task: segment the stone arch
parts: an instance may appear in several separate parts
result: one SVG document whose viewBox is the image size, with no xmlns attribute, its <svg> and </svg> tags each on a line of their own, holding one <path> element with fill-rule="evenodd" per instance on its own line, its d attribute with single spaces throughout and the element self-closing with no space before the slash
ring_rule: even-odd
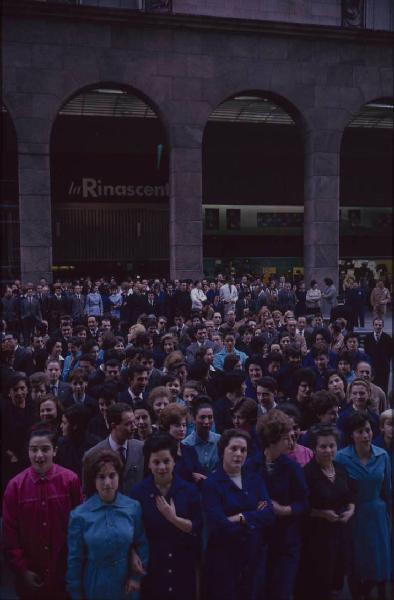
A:
<svg viewBox="0 0 394 600">
<path fill-rule="evenodd" d="M 19 210 L 19 188 L 18 165 L 18 139 L 14 121 L 7 105 L 2 103 L 0 109 L 1 150 L 0 211 L 1 265 L 1 280 L 9 280 L 20 277 L 20 233 Z"/>
<path fill-rule="evenodd" d="M 205 127 L 202 146 L 203 166 L 204 244 L 205 269 L 209 274 L 218 269 L 261 272 L 262 268 L 275 268 L 280 272 L 293 275 L 293 266 L 302 270 L 304 181 L 303 173 L 304 151 L 304 120 L 300 111 L 287 99 L 273 92 L 253 88 L 229 95 L 213 110 Z M 223 257 L 223 263 L 215 267 L 212 263 L 213 257 Z M 247 160 L 235 147 L 237 143 L 248 155 Z M 287 244 L 279 241 L 278 230 L 284 234 Z M 234 180 L 228 177 L 228 173 L 234 173 Z M 259 153 L 263 158 L 259 167 Z M 287 168 L 289 174 L 283 176 Z M 226 167 L 226 155 L 229 162 Z M 224 142 L 219 139 L 222 134 Z"/>
<path fill-rule="evenodd" d="M 100 88 L 119 89 L 124 91 L 130 94 L 135 95 L 145 102 L 155 113 L 163 125 L 165 131 L 167 144 L 169 141 L 169 136 L 168 132 L 169 128 L 168 118 L 166 113 L 159 104 L 152 99 L 152 95 L 146 89 L 142 89 L 140 85 L 135 86 L 131 83 L 127 83 L 115 80 L 96 80 L 98 81 L 87 82 L 87 83 L 67 92 L 59 101 L 54 115 L 51 121 L 51 133 L 55 121 L 60 110 L 74 98 L 88 91 Z"/>
<path fill-rule="evenodd" d="M 161 112 L 145 94 L 129 86 L 112 82 L 102 82 L 83 87 L 64 100 L 53 123 L 51 135 L 51 163 L 54 263 L 55 270 L 63 265 L 73 267 L 74 272 L 86 270 L 95 271 L 103 268 L 102 263 L 106 260 L 106 267 L 121 276 L 136 271 L 167 274 L 168 270 L 169 250 L 168 229 L 169 185 L 169 146 L 167 130 L 160 117 Z M 67 237 L 73 229 L 80 246 L 67 244 Z M 91 228 L 95 229 L 93 236 L 102 240 L 101 244 L 94 243 L 94 238 L 84 235 Z M 66 131 L 62 124 L 67 123 L 71 131 Z M 77 161 L 71 157 L 74 150 L 77 154 Z M 80 141 L 76 147 L 73 133 Z"/>
<path fill-rule="evenodd" d="M 393 115 L 394 97 L 382 96 L 366 101 L 353 112 L 344 129 L 341 141 L 340 162 L 340 224 L 339 247 L 340 269 L 342 279 L 346 274 L 354 273 L 357 279 L 361 279 L 367 293 L 369 286 L 373 286 L 373 280 L 382 275 L 391 279 L 392 275 L 392 205 Z"/>
</svg>

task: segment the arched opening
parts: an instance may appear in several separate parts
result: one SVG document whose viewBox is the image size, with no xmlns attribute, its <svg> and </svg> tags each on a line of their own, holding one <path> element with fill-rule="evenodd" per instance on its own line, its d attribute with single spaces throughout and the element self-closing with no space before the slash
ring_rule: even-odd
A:
<svg viewBox="0 0 394 600">
<path fill-rule="evenodd" d="M 344 131 L 341 148 L 340 171 L 340 283 L 347 274 L 353 274 L 364 284 L 367 294 L 374 280 L 380 276 L 392 280 L 392 209 L 393 187 L 393 98 L 381 98 L 365 104 L 351 120 Z"/>
<path fill-rule="evenodd" d="M 1 250 L 1 281 L 7 282 L 20 277 L 20 235 L 19 212 L 18 170 L 17 147 L 17 141 L 16 132 L 10 114 L 2 104 L 0 114 L 1 147 L 0 166 L 0 228 Z"/>
<path fill-rule="evenodd" d="M 300 131 L 296 124 L 297 117 L 294 109 L 285 102 L 269 94 L 252 92 L 238 95 L 226 100 L 213 111 L 205 128 L 203 143 L 204 269 L 207 274 L 227 272 L 279 273 L 291 276 L 301 274 L 303 269 L 303 218 L 304 190 L 303 143 Z"/>
<path fill-rule="evenodd" d="M 53 263 L 55 272 L 70 270 L 75 276 L 88 273 L 96 276 L 105 271 L 121 277 L 129 273 L 167 274 L 169 266 L 169 217 L 168 213 L 169 195 L 169 165 L 166 133 L 157 113 L 141 95 L 120 87 L 103 85 L 80 92 L 69 100 L 60 110 L 53 127 L 51 142 L 51 172 L 53 223 Z"/>
</svg>

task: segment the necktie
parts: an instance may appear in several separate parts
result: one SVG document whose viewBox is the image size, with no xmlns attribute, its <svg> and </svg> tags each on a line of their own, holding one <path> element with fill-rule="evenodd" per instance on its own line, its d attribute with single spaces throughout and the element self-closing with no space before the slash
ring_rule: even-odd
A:
<svg viewBox="0 0 394 600">
<path fill-rule="evenodd" d="M 126 461 L 126 452 L 124 447 L 123 446 L 119 446 L 118 449 L 119 454 L 121 458 L 123 465 L 125 465 Z"/>
<path fill-rule="evenodd" d="M 51 391 L 54 396 L 57 396 L 57 387 L 56 385 L 52 385 L 51 387 Z"/>
</svg>

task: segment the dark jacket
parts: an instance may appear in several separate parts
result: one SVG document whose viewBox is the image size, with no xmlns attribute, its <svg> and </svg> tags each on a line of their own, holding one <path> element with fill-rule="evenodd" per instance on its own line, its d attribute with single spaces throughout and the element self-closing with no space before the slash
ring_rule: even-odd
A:
<svg viewBox="0 0 394 600">
<path fill-rule="evenodd" d="M 131 490 L 131 496 L 141 504 L 143 522 L 149 545 L 150 558 L 147 576 L 142 580 L 142 598 L 148 600 L 196 600 L 196 566 L 200 548 L 200 537 L 202 526 L 202 518 L 200 500 L 197 488 L 174 474 L 172 483 L 166 498 L 167 502 L 174 501 L 177 516 L 192 521 L 192 533 L 188 534 L 181 531 L 164 518 L 157 508 L 155 498 L 161 494 L 156 487 L 151 474 Z"/>
<path fill-rule="evenodd" d="M 206 569 L 207 597 L 211 600 L 257 600 L 263 597 L 266 574 L 267 531 L 273 524 L 275 519 L 271 502 L 264 482 L 260 475 L 246 470 L 242 471 L 242 489 L 237 487 L 220 465 L 216 472 L 209 476 L 202 486 L 202 502 L 208 528 L 208 544 L 205 563 Z M 228 517 L 239 514 L 244 514 L 245 524 L 230 522 Z M 264 500 L 267 504 L 264 509 L 258 510 L 258 503 Z"/>
</svg>

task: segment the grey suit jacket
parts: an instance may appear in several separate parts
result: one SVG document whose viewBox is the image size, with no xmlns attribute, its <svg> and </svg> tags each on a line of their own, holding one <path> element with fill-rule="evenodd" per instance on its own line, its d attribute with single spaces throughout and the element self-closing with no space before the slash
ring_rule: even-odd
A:
<svg viewBox="0 0 394 600">
<path fill-rule="evenodd" d="M 122 484 L 120 487 L 120 491 L 125 495 L 130 496 L 130 494 L 132 487 L 143 479 L 144 472 L 143 443 L 139 440 L 132 439 L 127 441 L 127 457 L 122 479 Z M 94 446 L 85 453 L 85 456 L 97 450 L 106 450 L 111 449 L 109 442 L 109 437 Z"/>
<path fill-rule="evenodd" d="M 194 342 L 187 347 L 186 352 L 186 360 L 188 364 L 192 364 L 195 361 L 196 355 L 200 348 L 199 344 L 196 342 Z M 206 340 L 204 344 L 204 347 L 208 348 L 212 348 L 215 352 L 217 349 L 216 344 L 210 340 Z"/>
</svg>

